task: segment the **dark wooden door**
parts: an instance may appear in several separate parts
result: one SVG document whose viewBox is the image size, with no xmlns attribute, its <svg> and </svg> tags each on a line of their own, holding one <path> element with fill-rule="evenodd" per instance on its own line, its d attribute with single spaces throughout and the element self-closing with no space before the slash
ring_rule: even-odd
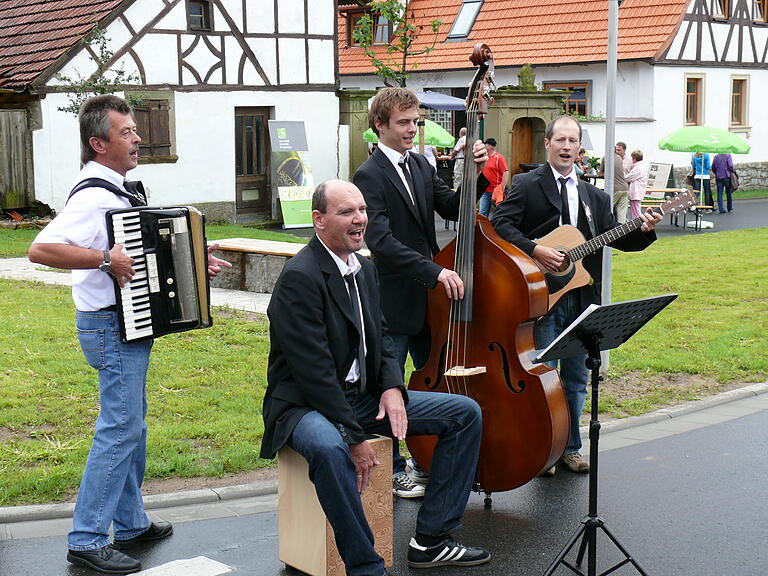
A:
<svg viewBox="0 0 768 576">
<path fill-rule="evenodd" d="M 0 209 L 17 209 L 29 207 L 34 200 L 34 193 L 32 161 L 32 139 L 27 120 L 27 111 L 23 109 L 5 109 L 0 111 Z"/>
<path fill-rule="evenodd" d="M 269 108 L 235 108 L 235 149 L 236 171 L 236 209 L 238 213 L 262 212 L 269 216 L 271 209 L 270 157 L 271 153 L 268 128 Z"/>
<path fill-rule="evenodd" d="M 530 118 L 524 117 L 516 120 L 513 125 L 512 138 L 512 149 L 509 168 L 512 175 L 522 172 L 519 164 L 531 164 L 533 160 L 532 140 L 533 130 L 532 122 Z"/>
</svg>

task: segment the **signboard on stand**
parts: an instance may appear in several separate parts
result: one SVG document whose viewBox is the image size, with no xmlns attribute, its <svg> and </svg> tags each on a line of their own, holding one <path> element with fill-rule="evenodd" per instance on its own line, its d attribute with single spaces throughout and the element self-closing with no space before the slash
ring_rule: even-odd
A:
<svg viewBox="0 0 768 576">
<path fill-rule="evenodd" d="M 312 194 L 315 188 L 308 158 L 308 149 L 304 121 L 285 121 L 269 120 L 269 129 L 272 148 L 272 177 L 277 186 L 284 228 L 312 227 L 311 204 Z"/>
<path fill-rule="evenodd" d="M 647 184 L 647 189 L 652 189 L 675 188 L 673 176 L 672 178 L 672 165 L 661 163 L 653 162 L 650 163 Z"/>
</svg>

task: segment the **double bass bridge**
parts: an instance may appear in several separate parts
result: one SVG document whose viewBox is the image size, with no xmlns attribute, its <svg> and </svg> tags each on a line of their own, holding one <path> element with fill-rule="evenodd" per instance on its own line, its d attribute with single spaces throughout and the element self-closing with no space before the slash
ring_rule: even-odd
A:
<svg viewBox="0 0 768 576">
<path fill-rule="evenodd" d="M 455 366 L 448 369 L 444 374 L 444 376 L 449 377 L 466 377 L 473 376 L 486 373 L 487 370 L 485 366 L 468 367 L 462 366 Z"/>
</svg>

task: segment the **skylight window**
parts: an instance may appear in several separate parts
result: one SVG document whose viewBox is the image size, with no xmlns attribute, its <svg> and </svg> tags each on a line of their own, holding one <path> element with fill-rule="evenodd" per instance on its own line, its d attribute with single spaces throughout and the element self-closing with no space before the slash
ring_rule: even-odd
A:
<svg viewBox="0 0 768 576">
<path fill-rule="evenodd" d="M 483 0 L 464 0 L 451 30 L 447 38 L 464 38 L 468 36 L 483 4 Z"/>
</svg>

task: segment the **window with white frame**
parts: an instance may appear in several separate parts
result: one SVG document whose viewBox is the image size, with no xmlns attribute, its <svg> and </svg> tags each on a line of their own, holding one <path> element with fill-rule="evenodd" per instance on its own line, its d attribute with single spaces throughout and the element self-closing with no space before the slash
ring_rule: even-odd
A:
<svg viewBox="0 0 768 576">
<path fill-rule="evenodd" d="M 703 106 L 704 98 L 704 76 L 687 76 L 685 78 L 685 125 L 703 125 L 704 110 Z"/>
<path fill-rule="evenodd" d="M 733 127 L 740 127 L 748 125 L 748 119 L 747 115 L 748 105 L 748 77 L 742 76 L 733 76 L 731 80 L 730 116 L 729 125 Z"/>
</svg>

